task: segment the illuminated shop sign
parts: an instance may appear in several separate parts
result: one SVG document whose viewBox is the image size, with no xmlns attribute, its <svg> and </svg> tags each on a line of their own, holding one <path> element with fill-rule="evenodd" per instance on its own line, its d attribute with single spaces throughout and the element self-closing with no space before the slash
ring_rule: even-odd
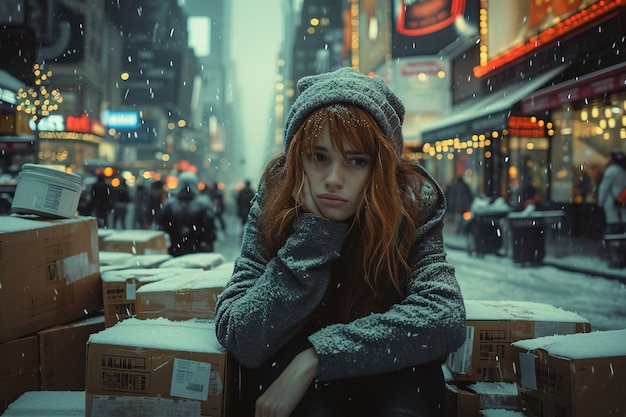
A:
<svg viewBox="0 0 626 417">
<path fill-rule="evenodd" d="M 37 127 L 32 118 L 29 123 L 29 127 L 33 130 L 37 129 L 41 132 L 70 132 L 94 134 L 100 136 L 104 136 L 105 132 L 104 126 L 98 121 L 89 118 L 86 114 L 79 116 L 70 116 L 54 115 L 43 117 Z"/>
<path fill-rule="evenodd" d="M 508 64 L 523 56 L 528 56 L 538 49 L 556 42 L 569 36 L 594 21 L 598 21 L 604 16 L 608 16 L 616 10 L 626 4 L 626 0 L 603 1 L 599 0 L 546 0 L 542 1 L 528 0 L 511 0 L 507 1 L 481 0 L 481 25 L 480 52 L 480 65 L 474 68 L 474 76 L 481 77 L 495 69 Z"/>
<path fill-rule="evenodd" d="M 393 14 L 392 47 L 392 58 L 426 55 L 434 55 L 443 49 L 459 40 L 467 39 L 478 34 L 479 14 L 480 7 L 478 1 L 454 0 L 395 0 L 391 1 Z"/>
<path fill-rule="evenodd" d="M 1 88 L 0 89 L 0 101 L 11 104 L 16 104 L 16 92 L 14 91 L 9 90 Z"/>
<path fill-rule="evenodd" d="M 411 0 L 400 0 L 396 25 L 396 30 L 403 35 L 412 36 L 419 36 L 433 33 L 453 23 L 458 16 L 463 16 L 465 5 L 465 0 L 423 0 L 419 1 Z"/>
<path fill-rule="evenodd" d="M 106 110 L 102 112 L 101 117 L 102 122 L 105 126 L 109 128 L 122 129 L 133 129 L 138 127 L 140 123 L 140 117 L 138 111 L 116 111 Z"/>
</svg>

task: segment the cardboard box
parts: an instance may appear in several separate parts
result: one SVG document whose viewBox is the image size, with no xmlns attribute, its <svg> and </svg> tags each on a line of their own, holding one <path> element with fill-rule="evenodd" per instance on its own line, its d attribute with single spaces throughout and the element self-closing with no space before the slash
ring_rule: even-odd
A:
<svg viewBox="0 0 626 417">
<path fill-rule="evenodd" d="M 94 417 L 106 415 L 127 415 L 139 416 L 170 415 L 161 410 L 176 410 L 178 415 L 223 417 L 225 410 L 227 372 L 226 363 L 227 355 L 216 339 L 214 323 L 206 321 L 173 322 L 166 319 L 142 320 L 131 318 L 91 336 L 87 345 L 86 417 Z M 124 409 L 126 414 L 119 412 Z"/>
<path fill-rule="evenodd" d="M 626 329 L 623 330 L 601 331 L 582 334 L 551 336 L 519 341 L 512 344 L 512 350 L 516 365 L 520 371 L 518 377 L 522 406 L 529 417 L 577 417 L 600 416 L 626 416 Z"/>
<path fill-rule="evenodd" d="M 585 333 L 591 331 L 589 322 L 577 314 L 546 304 L 530 302 L 466 300 L 466 341 L 457 351 L 449 355 L 447 364 L 457 381 L 514 382 L 516 377 L 510 347 L 511 343 L 520 340 L 557 334 Z"/>
<path fill-rule="evenodd" d="M 178 276 L 182 273 L 188 273 L 190 269 L 185 269 L 173 268 L 169 269 L 149 268 L 131 268 L 127 269 L 103 271 L 101 279 L 104 309 L 105 327 L 110 327 L 121 321 L 136 315 L 136 295 L 137 289 L 146 284 Z"/>
<path fill-rule="evenodd" d="M 38 345 L 36 336 L 29 336 L 0 344 L 0 413 L 25 392 L 38 389 L 40 375 L 39 368 Z"/>
<path fill-rule="evenodd" d="M 456 382 L 450 383 L 446 383 L 446 395 L 444 405 L 444 417 L 475 417 L 479 416 L 482 410 L 491 409 L 519 411 L 520 407 L 518 396 L 517 383 L 497 382 L 481 382 L 473 383 L 462 383 Z"/>
<path fill-rule="evenodd" d="M 444 411 L 443 416 L 446 417 L 478 417 L 478 411 L 480 407 L 480 398 L 474 393 L 469 391 L 462 385 L 455 383 L 445 383 Z"/>
<path fill-rule="evenodd" d="M 11 404 L 2 417 L 21 417 L 25 416 L 34 417 L 84 417 L 85 413 L 85 391 L 30 391 L 23 394 Z"/>
<path fill-rule="evenodd" d="M 0 289 L 0 343 L 21 337 L 52 326 L 76 320 L 102 309 L 102 289 L 100 281 L 97 236 L 97 219 L 90 217 L 76 217 L 69 219 L 46 219 L 30 215 L 0 216 L 0 271 L 2 271 L 2 285 Z"/>
<path fill-rule="evenodd" d="M 145 254 L 137 255 L 121 252 L 100 251 L 100 268 L 101 274 L 107 271 L 125 269 L 148 268 L 157 268 L 164 262 L 172 258 L 172 256 L 168 254 Z"/>
<path fill-rule="evenodd" d="M 40 389 L 44 391 L 84 391 L 85 385 L 86 343 L 91 334 L 99 332 L 105 328 L 103 315 L 98 315 L 63 325 L 55 326 L 38 332 L 40 372 Z"/>
<path fill-rule="evenodd" d="M 215 309 L 217 298 L 230 278 L 232 272 L 225 270 L 190 270 L 181 276 L 147 284 L 137 290 L 136 317 L 140 319 L 145 319 L 163 317 L 171 320 L 210 319 L 215 318 Z"/>
<path fill-rule="evenodd" d="M 201 253 L 194 253 L 178 256 L 164 262 L 158 267 L 163 268 L 183 268 L 204 269 L 206 270 L 215 268 L 225 262 L 222 254 L 210 252 L 203 252 Z"/>
<path fill-rule="evenodd" d="M 100 250 L 104 251 L 123 252 L 134 254 L 168 254 L 168 248 L 164 231 L 136 229 L 138 230 L 117 230 L 103 236 L 100 242 Z"/>
</svg>

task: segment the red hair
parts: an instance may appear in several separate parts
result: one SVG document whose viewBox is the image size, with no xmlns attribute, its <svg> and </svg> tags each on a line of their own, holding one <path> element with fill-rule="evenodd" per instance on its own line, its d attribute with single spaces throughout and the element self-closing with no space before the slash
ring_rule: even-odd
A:
<svg viewBox="0 0 626 417">
<path fill-rule="evenodd" d="M 419 189 L 423 178 L 416 172 L 414 163 L 398 156 L 393 145 L 384 135 L 370 115 L 360 107 L 348 104 L 335 104 L 315 110 L 305 121 L 296 133 L 287 153 L 277 156 L 266 167 L 263 178 L 266 186 L 259 223 L 260 235 L 268 258 L 275 256 L 292 231 L 292 224 L 300 209 L 292 196 L 294 189 L 300 186 L 303 176 L 303 157 L 313 154 L 318 139 L 324 129 L 328 129 L 333 147 L 345 155 L 345 143 L 372 158 L 372 169 L 364 189 L 359 207 L 352 221 L 344 247 L 351 252 L 350 262 L 354 262 L 354 271 L 363 271 L 363 280 L 371 291 L 371 297 L 380 296 L 391 284 L 400 296 L 404 294 L 409 271 L 408 258 L 419 216 Z"/>
</svg>

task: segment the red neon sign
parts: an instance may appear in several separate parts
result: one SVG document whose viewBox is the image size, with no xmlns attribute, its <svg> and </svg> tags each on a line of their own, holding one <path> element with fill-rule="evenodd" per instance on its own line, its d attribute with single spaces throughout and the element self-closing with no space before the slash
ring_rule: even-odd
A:
<svg viewBox="0 0 626 417">
<path fill-rule="evenodd" d="M 413 1 L 408 6 L 404 0 L 400 0 L 396 29 L 398 33 L 408 36 L 420 36 L 430 34 L 438 31 L 453 23 L 458 16 L 463 16 L 465 8 L 465 0 L 433 0 Z"/>
</svg>

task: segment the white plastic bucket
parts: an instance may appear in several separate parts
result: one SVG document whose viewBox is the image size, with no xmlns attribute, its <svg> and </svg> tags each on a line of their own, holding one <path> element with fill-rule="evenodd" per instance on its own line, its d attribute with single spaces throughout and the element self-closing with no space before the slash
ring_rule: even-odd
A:
<svg viewBox="0 0 626 417">
<path fill-rule="evenodd" d="M 83 186 L 81 176 L 71 173 L 67 173 L 58 169 L 35 164 L 24 164 L 19 175 L 16 189 L 11 208 L 13 213 L 26 214 L 36 214 L 44 217 L 61 218 L 70 218 L 75 216 Z"/>
</svg>

